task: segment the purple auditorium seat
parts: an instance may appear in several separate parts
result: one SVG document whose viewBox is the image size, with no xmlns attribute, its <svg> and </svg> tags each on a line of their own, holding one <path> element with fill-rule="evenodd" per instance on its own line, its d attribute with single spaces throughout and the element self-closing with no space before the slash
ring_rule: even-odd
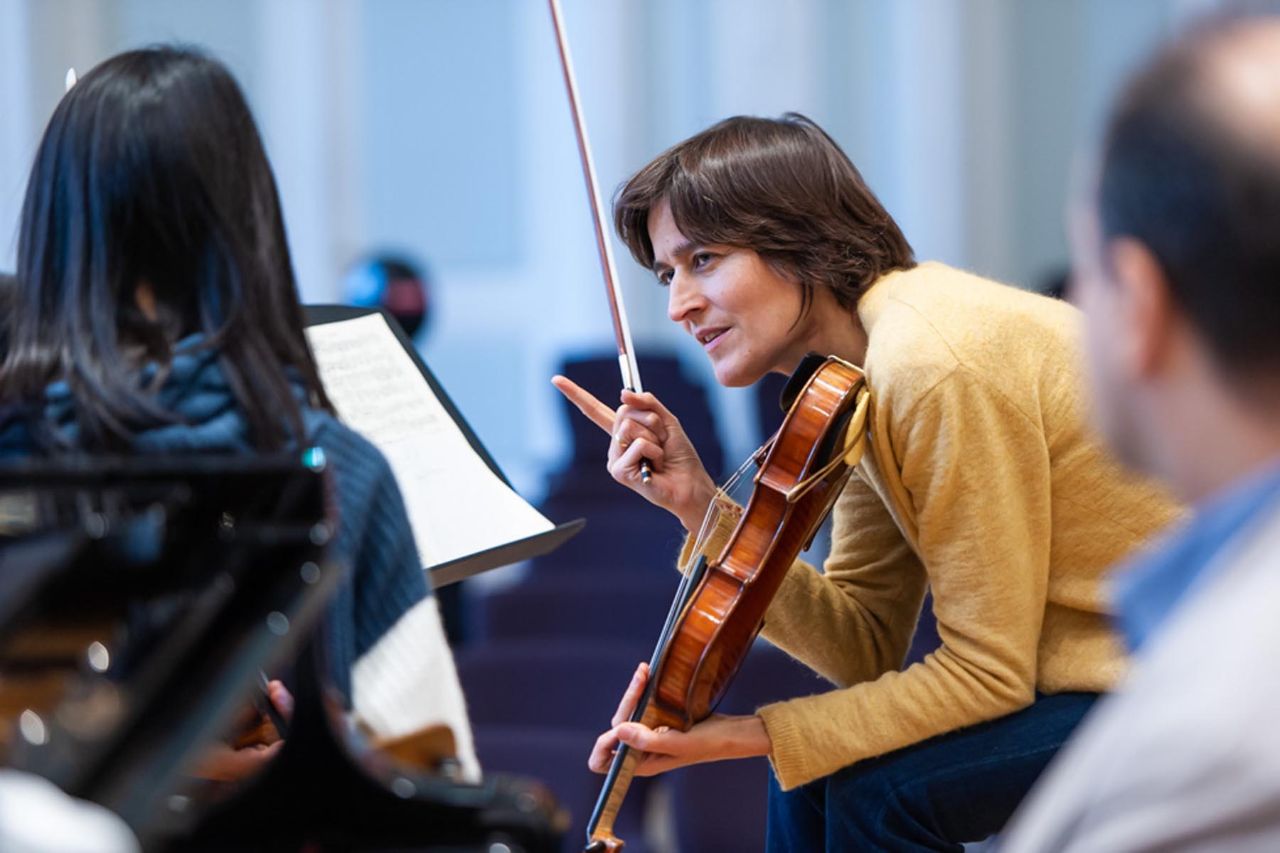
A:
<svg viewBox="0 0 1280 853">
<path fill-rule="evenodd" d="M 474 724 L 512 725 L 518 724 L 604 731 L 639 662 L 651 654 L 644 643 L 621 643 L 523 639 L 482 644 L 457 650 L 455 656 L 459 676 L 467 699 L 469 715 Z"/>
<path fill-rule="evenodd" d="M 540 779 L 550 788 L 558 803 L 569 812 L 571 822 L 562 849 L 566 853 L 577 853 L 583 849 L 587 824 L 601 788 L 603 776 L 591 772 L 587 766 L 587 757 L 599 731 L 549 728 L 516 724 L 511 726 L 475 725 L 474 732 L 478 757 L 486 772 L 509 772 Z M 624 803 L 615 823 L 615 832 L 625 840 L 627 853 L 646 853 L 649 849 L 643 835 L 645 799 L 645 780 L 637 780 Z"/>
<path fill-rule="evenodd" d="M 598 567 L 611 571 L 663 572 L 672 568 L 684 539 L 684 532 L 678 520 L 669 513 L 644 501 L 611 480 L 606 481 L 606 494 L 563 496 L 549 499 L 538 507 L 547 517 L 562 520 L 584 518 L 587 523 L 583 530 L 555 551 L 532 561 L 535 573 L 581 567 Z M 599 473 L 605 474 L 602 462 Z"/>
<path fill-rule="evenodd" d="M 675 827 L 680 853 L 714 853 L 723 849 L 747 852 L 764 850 L 767 807 L 767 762 L 763 758 L 746 761 L 718 762 L 685 768 L 666 775 L 671 787 Z M 748 714 L 763 705 L 790 698 L 818 693 L 831 689 L 831 684 L 780 650 L 763 642 L 757 642 L 717 710 L 724 713 Z M 919 660 L 938 644 L 930 600 L 926 600 L 920 623 L 904 666 Z"/>
<path fill-rule="evenodd" d="M 675 831 L 680 853 L 714 853 L 731 850 L 737 853 L 750 853 L 764 849 L 767 802 L 767 760 L 761 758 L 703 764 L 685 768 L 666 774 L 666 781 L 671 787 Z M 753 647 L 717 710 L 728 714 L 749 714 L 762 705 L 791 698 L 823 692 L 831 688 L 831 684 L 775 647 L 759 640 Z"/>
<path fill-rule="evenodd" d="M 587 528 L 555 552 L 534 561 L 536 571 L 546 567 L 582 566 L 615 569 L 660 569 L 670 567 L 684 535 L 678 522 L 670 515 L 612 481 L 605 467 L 609 437 L 565 400 L 560 400 L 572 440 L 572 456 L 564 468 L 551 474 L 548 493 L 539 508 L 547 517 L 563 521 L 579 517 L 587 518 Z M 714 480 L 723 468 L 723 453 L 703 384 L 686 376 L 675 356 L 644 352 L 637 356 L 646 389 L 653 392 L 677 415 Z M 608 352 L 567 357 L 560 371 L 609 405 L 617 406 L 620 384 L 616 355 Z"/>
<path fill-rule="evenodd" d="M 675 834 L 679 853 L 719 853 L 724 850 L 739 853 L 757 853 L 764 850 L 767 806 L 767 776 L 771 772 L 765 758 L 754 758 L 690 766 L 666 774 L 666 783 L 670 785 Z"/>
<path fill-rule="evenodd" d="M 724 455 L 703 383 L 687 376 L 674 355 L 640 351 L 636 357 L 645 389 L 654 394 L 677 416 L 714 480 L 724 468 Z M 566 358 L 560 372 L 610 406 L 618 406 L 621 383 L 616 352 L 606 351 Z M 570 468 L 593 469 L 603 474 L 603 462 L 609 441 L 609 437 L 556 392 L 559 398 L 572 436 L 573 458 Z M 552 494 L 562 491 L 559 476 L 552 480 Z"/>
<path fill-rule="evenodd" d="M 785 653 L 762 639 L 756 641 L 717 709 L 721 713 L 738 714 L 752 713 L 761 705 L 792 698 L 824 692 L 831 689 L 831 683 Z"/>
<path fill-rule="evenodd" d="M 482 641 L 502 641 L 522 638 L 567 639 L 631 643 L 643 646 L 655 640 L 662 626 L 679 582 L 679 574 L 670 569 L 651 573 L 607 573 L 603 571 L 549 572 L 534 576 L 524 583 L 477 597 L 473 602 L 472 622 L 476 638 Z"/>
<path fill-rule="evenodd" d="M 903 668 L 918 662 L 941 645 L 941 641 L 938 633 L 936 618 L 933 610 L 931 593 L 927 593 L 923 603 L 919 620 L 904 662 Z"/>
<path fill-rule="evenodd" d="M 577 641 L 525 640 L 487 643 L 456 651 L 457 668 L 467 701 L 481 764 L 488 772 L 503 771 L 530 775 L 545 782 L 571 814 L 572 824 L 564 850 L 581 850 L 586 824 L 603 778 L 591 772 L 585 764 L 596 737 L 606 729 L 638 662 L 649 655 L 642 645 Z M 641 830 L 650 780 L 636 779 L 616 823 L 629 851 L 645 851 Z"/>
</svg>

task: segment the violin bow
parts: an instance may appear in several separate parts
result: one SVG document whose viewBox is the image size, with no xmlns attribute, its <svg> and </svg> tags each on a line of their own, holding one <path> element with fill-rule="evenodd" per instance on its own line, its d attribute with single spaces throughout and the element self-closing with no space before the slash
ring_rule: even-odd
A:
<svg viewBox="0 0 1280 853">
<path fill-rule="evenodd" d="M 638 393 L 643 391 L 637 362 L 635 357 L 622 293 L 619 285 L 613 253 L 603 216 L 603 206 L 581 106 L 559 0 L 548 0 L 565 84 L 567 92 L 594 225 L 594 233 L 612 319 L 623 388 Z M 641 460 L 641 479 L 647 484 L 652 477 L 648 460 Z"/>
</svg>

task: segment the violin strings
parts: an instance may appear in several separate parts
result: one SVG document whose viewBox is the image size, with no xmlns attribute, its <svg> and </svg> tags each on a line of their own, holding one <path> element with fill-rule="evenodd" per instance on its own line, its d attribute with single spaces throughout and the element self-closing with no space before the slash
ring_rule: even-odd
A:
<svg viewBox="0 0 1280 853">
<path fill-rule="evenodd" d="M 707 540 L 715 526 L 713 522 L 726 505 L 733 505 L 732 490 L 740 484 L 747 470 L 753 465 L 758 465 L 768 447 L 772 445 L 774 438 L 768 442 L 744 461 L 717 490 L 709 505 L 696 536 L 687 561 L 680 567 L 682 576 L 679 584 L 651 662 L 651 667 L 656 667 L 669 638 L 669 633 L 694 591 L 704 572 L 691 570 L 690 563 L 697 564 L 698 560 L 707 556 L 702 553 Z"/>
<path fill-rule="evenodd" d="M 699 529 L 695 536 L 688 560 L 680 567 L 682 576 L 666 620 L 668 624 L 674 624 L 674 620 L 683 609 L 701 577 L 701 573 L 690 570 L 690 564 L 697 561 L 702 552 L 710 533 L 714 528 L 713 519 L 717 517 L 723 505 L 719 498 L 732 502 L 732 490 L 742 479 L 745 472 L 759 456 L 759 451 L 747 458 L 717 490 L 705 513 Z M 664 645 L 664 641 L 660 641 L 659 649 Z"/>
<path fill-rule="evenodd" d="M 699 529 L 695 537 L 690 559 L 701 553 L 714 526 L 713 519 L 717 518 L 723 504 L 717 499 L 722 497 L 729 502 L 733 502 L 733 490 L 741 481 L 747 469 L 756 462 L 759 455 L 759 450 L 748 457 L 717 490 L 705 513 Z M 682 574 L 688 577 L 688 563 L 681 567 Z"/>
</svg>

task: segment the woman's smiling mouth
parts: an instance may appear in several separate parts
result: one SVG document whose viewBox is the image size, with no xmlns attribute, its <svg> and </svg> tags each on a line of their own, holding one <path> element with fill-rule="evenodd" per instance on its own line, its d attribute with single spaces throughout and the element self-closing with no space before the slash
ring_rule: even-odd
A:
<svg viewBox="0 0 1280 853">
<path fill-rule="evenodd" d="M 729 328 L 723 327 L 719 327 L 700 330 L 695 333 L 695 337 L 704 349 L 710 350 Z"/>
</svg>

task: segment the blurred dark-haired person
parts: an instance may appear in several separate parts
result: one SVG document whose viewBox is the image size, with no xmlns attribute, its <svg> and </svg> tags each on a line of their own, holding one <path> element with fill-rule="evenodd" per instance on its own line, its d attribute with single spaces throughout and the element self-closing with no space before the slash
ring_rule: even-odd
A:
<svg viewBox="0 0 1280 853">
<path fill-rule="evenodd" d="M 17 281 L 8 321 L 10 344 L 0 370 L 0 458 L 78 454 L 258 454 L 314 446 L 323 450 L 333 484 L 338 524 L 330 552 L 351 570 L 330 608 L 326 628 L 332 679 L 358 718 L 379 734 L 398 735 L 436 721 L 452 724 L 467 771 L 477 773 L 457 677 L 419 561 L 399 491 L 386 460 L 369 442 L 336 420 L 309 351 L 274 176 L 239 85 L 218 61 L 185 49 L 158 48 L 121 53 L 88 72 L 60 101 L 41 140 L 27 187 L 19 235 Z"/>
<path fill-rule="evenodd" d="M 362 307 L 383 308 L 399 323 L 410 339 L 416 339 L 429 328 L 431 317 L 431 292 L 430 281 L 421 265 L 400 254 L 376 253 L 360 259 L 351 266 L 344 277 L 344 295 L 349 304 Z"/>
<path fill-rule="evenodd" d="M 647 676 L 642 665 L 609 732 L 601 736 L 589 763 L 601 771 L 619 740 L 645 751 L 641 774 L 710 760 L 767 755 L 771 763 L 768 844 L 770 851 L 952 849 L 999 831 L 1034 780 L 1092 705 L 1121 676 L 1126 660 L 1109 626 L 1103 571 L 1176 516 L 1174 503 L 1150 486 L 1126 479 L 1088 435 L 1078 358 L 1079 313 L 1069 305 L 933 262 L 917 263 L 906 237 L 838 146 L 813 122 L 792 114 L 780 120 L 729 118 L 665 152 L 627 181 L 615 198 L 616 231 L 667 292 L 669 317 L 698 342 L 723 386 L 748 386 L 769 371 L 789 373 L 810 351 L 838 356 L 864 369 L 873 399 L 867 452 L 835 505 L 831 554 L 822 571 L 797 561 L 764 619 L 764 636 L 834 683 L 829 692 L 762 707 L 754 716 L 712 718 L 687 732 L 656 732 L 625 721 Z M 725 542 L 738 510 L 722 503 L 674 415 L 652 396 L 624 393 L 617 412 L 560 377 L 556 385 L 612 436 L 608 465 L 615 479 L 677 516 L 688 531 L 697 531 L 714 500 L 721 520 L 701 551 L 714 558 Z M 943 644 L 922 662 L 899 672 L 928 586 Z M 642 458 L 654 465 L 651 484 L 638 477 Z"/>
<path fill-rule="evenodd" d="M 1116 602 L 1120 626 L 1136 660 L 1131 675 L 1071 742 L 1015 823 L 1005 849 L 1019 851 L 1211 850 L 1218 851 L 1280 851 L 1280 734 L 1275 723 L 1280 694 L 1276 663 L 1280 635 L 1280 334 L 1280 16 L 1215 23 L 1163 49 L 1131 83 L 1111 114 L 1091 200 L 1074 214 L 1075 294 L 1087 317 L 1087 349 L 1098 426 L 1125 463 L 1162 479 L 1196 508 L 1190 519 L 1116 576 Z"/>
</svg>

